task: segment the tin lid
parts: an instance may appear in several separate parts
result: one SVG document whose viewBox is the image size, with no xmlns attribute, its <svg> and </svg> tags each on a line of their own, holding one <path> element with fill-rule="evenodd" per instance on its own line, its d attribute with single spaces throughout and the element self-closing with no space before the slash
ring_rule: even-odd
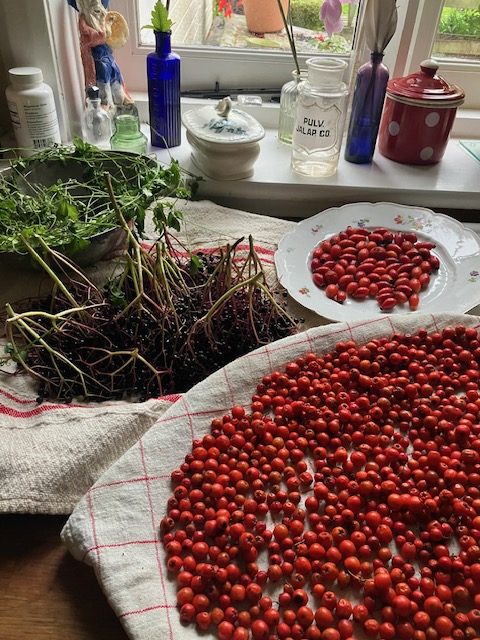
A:
<svg viewBox="0 0 480 640">
<path fill-rule="evenodd" d="M 420 66 L 420 71 L 407 76 L 393 79 L 388 83 L 387 91 L 390 96 L 415 102 L 432 102 L 436 104 L 439 102 L 460 104 L 464 101 L 465 93 L 461 88 L 448 82 L 440 76 L 436 75 L 438 68 L 438 64 L 433 60 L 429 59 L 423 61 Z"/>
<path fill-rule="evenodd" d="M 232 108 L 232 101 L 228 97 L 223 99 L 214 107 L 209 105 L 196 110 L 189 111 L 182 116 L 183 123 L 187 130 L 196 137 L 205 141 L 226 144 L 250 143 L 256 142 L 264 137 L 265 133 L 263 126 L 249 114 L 237 108 Z"/>
</svg>

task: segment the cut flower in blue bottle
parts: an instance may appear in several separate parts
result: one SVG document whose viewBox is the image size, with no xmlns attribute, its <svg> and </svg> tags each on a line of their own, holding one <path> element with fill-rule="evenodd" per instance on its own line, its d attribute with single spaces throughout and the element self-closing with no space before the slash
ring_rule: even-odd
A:
<svg viewBox="0 0 480 640">
<path fill-rule="evenodd" d="M 345 159 L 350 162 L 361 164 L 370 163 L 374 153 L 389 75 L 388 69 L 383 63 L 383 51 L 395 33 L 397 22 L 397 12 L 395 0 L 367 0 L 365 12 L 365 27 L 367 43 L 371 50 L 371 61 L 361 66 L 357 74 L 345 151 Z"/>
<path fill-rule="evenodd" d="M 171 51 L 171 29 L 172 23 L 168 16 L 169 0 L 165 6 L 160 0 L 157 1 L 152 12 L 152 24 L 146 28 L 153 28 L 156 42 L 155 51 L 147 55 L 147 71 L 151 138 L 152 147 L 170 148 L 180 145 L 181 141 L 180 86 L 180 57 Z"/>
</svg>

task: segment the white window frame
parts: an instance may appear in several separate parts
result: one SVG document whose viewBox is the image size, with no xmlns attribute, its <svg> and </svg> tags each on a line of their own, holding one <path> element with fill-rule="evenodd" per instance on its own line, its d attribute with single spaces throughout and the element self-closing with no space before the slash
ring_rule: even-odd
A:
<svg viewBox="0 0 480 640">
<path fill-rule="evenodd" d="M 216 47 L 200 46 L 176 47 L 176 51 L 182 56 L 182 90 L 213 90 L 217 82 L 221 91 L 243 86 L 251 88 L 278 88 L 289 79 L 293 66 L 291 56 L 288 52 L 273 52 L 227 49 Z M 421 61 L 430 57 L 444 2 L 437 0 L 397 0 L 399 19 L 397 31 L 386 51 L 385 60 L 393 78 L 418 71 Z M 134 92 L 146 92 L 145 56 L 152 49 L 139 43 L 137 29 L 136 0 L 111 0 L 111 7 L 124 14 L 132 28 L 129 44 L 115 53 L 129 89 Z M 461 86 L 466 92 L 465 110 L 480 110 L 480 63 L 458 62 L 440 59 L 441 73 L 446 79 Z M 341 56 L 351 63 L 349 73 L 368 57 L 361 36 L 355 44 L 357 50 L 350 55 Z M 469 113 L 469 122 L 473 119 L 480 121 L 480 113 Z M 299 55 L 303 63 L 308 56 Z"/>
<path fill-rule="evenodd" d="M 243 87 L 255 89 L 267 88 L 279 90 L 282 85 L 291 78 L 291 74 L 294 69 L 292 58 L 289 52 L 231 49 L 209 46 L 176 46 L 175 50 L 182 58 L 182 90 L 204 90 L 213 91 L 217 83 L 221 91 Z M 140 44 L 136 26 L 138 21 L 136 0 L 111 0 L 110 7 L 123 14 L 131 28 L 129 43 L 121 49 L 116 51 L 116 57 L 125 79 L 128 89 L 133 92 L 147 92 L 147 83 L 145 65 L 145 56 L 153 48 Z M 352 54 L 334 54 L 350 63 L 354 59 Z M 305 66 L 305 60 L 313 55 L 299 54 L 300 65 Z"/>
<path fill-rule="evenodd" d="M 480 109 L 480 62 L 457 61 L 439 57 L 431 54 L 438 28 L 444 3 L 444 1 L 434 0 L 399 0 L 398 4 L 403 6 L 403 24 L 399 24 L 399 32 L 401 29 L 400 42 L 395 57 L 394 64 L 390 67 L 395 77 L 406 75 L 418 71 L 422 61 L 430 57 L 438 62 L 440 69 L 439 73 L 450 82 L 457 84 L 463 88 L 466 94 L 465 109 Z"/>
</svg>

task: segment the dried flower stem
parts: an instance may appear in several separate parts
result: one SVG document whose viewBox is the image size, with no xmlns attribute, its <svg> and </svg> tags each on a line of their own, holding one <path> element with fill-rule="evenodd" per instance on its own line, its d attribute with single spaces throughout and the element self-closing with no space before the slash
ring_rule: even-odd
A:
<svg viewBox="0 0 480 640">
<path fill-rule="evenodd" d="M 286 15 L 284 10 L 282 4 L 281 0 L 277 0 L 277 4 L 279 8 L 286 32 L 297 73 L 300 77 L 300 69 L 297 54 L 294 36 L 293 31 L 293 27 L 291 13 L 291 4 L 290 0 L 289 0 L 288 5 L 288 14 Z"/>
</svg>

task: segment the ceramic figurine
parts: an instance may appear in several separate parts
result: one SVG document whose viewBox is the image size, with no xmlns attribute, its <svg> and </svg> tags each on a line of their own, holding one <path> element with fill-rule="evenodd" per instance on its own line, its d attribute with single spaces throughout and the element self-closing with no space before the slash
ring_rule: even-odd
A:
<svg viewBox="0 0 480 640">
<path fill-rule="evenodd" d="M 133 101 L 126 90 L 124 85 L 122 76 L 113 54 L 113 50 L 122 46 L 126 43 L 129 34 L 127 23 L 120 13 L 108 10 L 109 0 L 67 0 L 68 4 L 79 12 L 79 19 L 78 24 L 79 30 L 81 55 L 85 78 L 85 88 L 94 85 L 99 86 L 102 105 L 110 110 L 123 106 L 133 105 Z"/>
</svg>

